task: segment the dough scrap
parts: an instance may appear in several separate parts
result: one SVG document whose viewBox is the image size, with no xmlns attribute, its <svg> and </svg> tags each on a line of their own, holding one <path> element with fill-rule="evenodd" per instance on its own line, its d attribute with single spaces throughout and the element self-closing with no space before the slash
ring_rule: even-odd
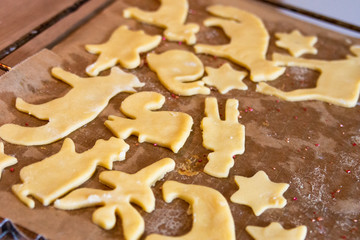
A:
<svg viewBox="0 0 360 240">
<path fill-rule="evenodd" d="M 10 143 L 29 146 L 49 144 L 62 138 L 96 118 L 99 113 L 105 108 L 112 97 L 121 92 L 135 92 L 134 87 L 141 87 L 145 84 L 140 82 L 136 76 L 125 72 L 116 67 L 112 68 L 110 75 L 90 78 L 82 78 L 56 67 L 51 72 L 53 76 L 73 87 L 65 96 L 53 100 L 39 105 L 30 104 L 19 98 L 16 99 L 16 108 L 20 111 L 30 114 L 37 118 L 50 121 L 46 124 L 38 127 L 26 127 L 13 124 L 6 124 L 0 127 L 0 137 L 4 140 Z"/>
<path fill-rule="evenodd" d="M 303 225 L 295 228 L 289 229 L 284 229 L 279 222 L 273 222 L 266 227 L 248 226 L 246 227 L 246 231 L 256 240 L 305 240 L 307 232 L 307 227 Z"/>
<path fill-rule="evenodd" d="M 153 92 L 141 92 L 130 95 L 122 103 L 120 109 L 126 116 L 133 119 L 128 119 L 111 115 L 107 121 L 105 121 L 105 126 L 111 130 L 114 135 L 120 138 L 125 139 L 134 134 L 138 136 L 138 142 L 145 142 L 155 143 L 161 146 L 169 148 L 174 152 L 177 153 L 184 144 L 190 134 L 193 123 L 193 120 L 191 116 L 185 113 L 168 111 L 153 111 L 161 108 L 165 101 L 165 97 L 159 93 Z"/>
<path fill-rule="evenodd" d="M 175 181 L 166 181 L 163 186 L 163 198 L 168 203 L 172 202 L 175 198 L 181 198 L 189 203 L 193 214 L 193 220 L 192 229 L 186 235 L 173 237 L 156 234 L 152 234 L 147 237 L 146 240 L 173 240 L 177 239 L 186 240 L 197 240 L 201 239 L 212 240 L 236 240 L 234 222 L 227 200 L 223 197 L 221 193 L 214 189 L 204 186 L 180 183 Z"/>
<path fill-rule="evenodd" d="M 218 89 L 220 93 L 225 94 L 231 90 L 233 89 L 246 90 L 248 89 L 247 85 L 242 81 L 247 75 L 247 73 L 242 71 L 237 71 L 233 69 L 230 65 L 231 64 L 225 63 L 227 64 L 223 64 L 220 68 L 217 68 L 205 67 L 205 71 L 209 75 L 201 79 L 206 84 L 210 86 L 214 86 Z"/>
<path fill-rule="evenodd" d="M 93 222 L 98 225 L 107 230 L 111 229 L 115 226 L 116 220 L 116 215 L 121 217 L 125 239 L 130 240 L 137 240 L 144 233 L 144 221 L 138 212 L 130 203 L 136 204 L 149 213 L 155 209 L 155 198 L 151 188 L 158 180 L 162 179 L 167 172 L 174 170 L 175 166 L 175 162 L 169 158 L 165 158 L 142 169 L 133 175 L 118 171 L 105 171 L 100 174 L 99 178 L 102 183 L 114 189 L 112 190 L 103 190 L 84 188 L 75 190 L 63 198 L 55 201 L 54 206 L 59 209 L 70 210 L 88 207 L 101 206 L 93 214 Z"/>
<path fill-rule="evenodd" d="M 271 86 L 265 83 L 259 83 L 257 86 L 256 91 L 268 95 L 273 95 L 288 101 L 296 101 L 317 100 L 348 108 L 356 106 L 360 93 L 360 46 L 354 46 L 350 49 L 356 56 L 347 56 L 347 59 L 330 61 L 310 59 L 296 58 L 279 54 L 274 54 L 273 57 L 274 61 L 279 65 L 293 66 L 310 68 L 319 71 L 320 75 L 315 88 L 303 89 L 299 89 L 287 92 L 282 91 Z"/>
<path fill-rule="evenodd" d="M 198 94 L 202 94 L 206 95 L 210 94 L 210 89 L 204 86 L 204 82 L 200 81 L 194 81 L 203 76 L 204 68 L 202 63 L 198 57 L 194 54 L 188 51 L 182 50 L 169 50 L 165 52 L 160 54 L 151 53 L 147 55 L 147 61 L 149 66 L 152 71 L 156 72 L 161 83 L 170 91 L 176 94 L 184 96 L 189 96 Z"/>
<path fill-rule="evenodd" d="M 188 44 L 191 45 L 196 43 L 196 38 L 195 34 L 199 32 L 200 28 L 198 24 L 190 23 L 192 24 L 184 24 L 188 13 L 189 5 L 187 0 L 160 0 L 161 5 L 157 11 L 150 12 L 141 10 L 137 8 L 128 8 L 124 10 L 123 15 L 126 18 L 134 18 L 140 21 L 163 28 L 165 28 L 164 35 L 168 40 L 173 41 L 184 41 Z"/>
<path fill-rule="evenodd" d="M 54 200 L 80 185 L 89 179 L 95 172 L 97 165 L 102 166 L 108 169 L 112 169 L 113 161 L 120 161 L 125 159 L 125 155 L 130 146 L 121 139 L 113 137 L 108 140 L 98 140 L 95 144 L 93 148 L 79 154 L 75 152 L 75 147 L 74 143 L 70 138 L 66 138 L 60 151 L 57 153 L 43 160 L 27 166 L 21 169 L 20 173 L 20 177 L 23 183 L 12 186 L 12 190 L 18 197 L 22 201 L 30 208 L 34 208 L 35 204 L 34 200 L 28 197 L 30 195 L 39 200 L 44 206 L 51 204 Z"/>
<path fill-rule="evenodd" d="M 280 39 L 276 41 L 275 44 L 279 47 L 287 49 L 291 54 L 291 55 L 295 57 L 299 57 L 304 54 L 309 53 L 313 54 L 317 54 L 317 50 L 314 46 L 317 41 L 317 37 L 315 36 L 305 36 L 301 34 L 298 30 L 294 30 L 290 33 L 276 33 L 275 36 Z"/>
<path fill-rule="evenodd" d="M 226 58 L 250 70 L 250 79 L 255 82 L 274 80 L 284 73 L 285 69 L 284 67 L 277 67 L 274 62 L 266 59 L 266 54 L 268 47 L 270 37 L 265 27 L 260 18 L 250 13 L 230 6 L 215 5 L 207 8 L 208 11 L 212 14 L 223 18 L 209 18 L 204 21 L 204 25 L 208 27 L 215 26 L 221 27 L 230 39 L 230 43 L 222 45 L 213 45 L 199 44 L 195 45 L 195 53 L 204 53 Z"/>
<path fill-rule="evenodd" d="M 161 41 L 161 36 L 159 35 L 151 36 L 144 33 L 144 31 L 133 31 L 129 30 L 127 26 L 123 25 L 116 29 L 112 34 L 110 38 L 106 43 L 94 45 L 86 45 L 85 47 L 87 51 L 93 54 L 100 54 L 96 62 L 88 66 L 86 69 L 87 74 L 91 76 L 96 76 L 102 71 L 114 66 L 118 63 L 123 67 L 128 69 L 132 69 L 138 67 L 141 61 L 140 58 L 140 53 L 149 51 L 153 49 L 159 45 Z"/>
<path fill-rule="evenodd" d="M 5 154 L 4 151 L 4 145 L 1 141 L 0 144 L 0 180 L 1 178 L 2 172 L 5 168 L 13 165 L 17 163 L 18 162 L 16 158 Z"/>
<path fill-rule="evenodd" d="M 246 205 L 252 208 L 253 212 L 257 216 L 261 215 L 264 211 L 270 208 L 284 208 L 287 202 L 286 199 L 282 196 L 284 192 L 289 188 L 289 184 L 283 183 L 275 183 L 270 180 L 267 175 L 264 171 L 259 171 L 252 177 L 248 178 L 240 176 L 235 176 L 235 183 L 239 186 L 239 190 L 233 194 L 230 198 L 232 202 Z"/>
<path fill-rule="evenodd" d="M 218 111 L 218 106 L 216 98 L 206 98 L 205 103 L 205 113 L 206 117 L 201 121 L 201 128 L 203 131 L 203 146 L 207 149 L 214 151 L 207 156 L 209 161 L 204 168 L 204 172 L 212 176 L 220 178 L 226 178 L 234 164 L 233 156 L 239 154 L 243 154 L 245 150 L 245 127 L 237 121 L 239 115 L 238 108 L 238 100 L 234 99 L 227 99 L 226 106 L 225 119 L 224 121 L 220 119 Z"/>
</svg>

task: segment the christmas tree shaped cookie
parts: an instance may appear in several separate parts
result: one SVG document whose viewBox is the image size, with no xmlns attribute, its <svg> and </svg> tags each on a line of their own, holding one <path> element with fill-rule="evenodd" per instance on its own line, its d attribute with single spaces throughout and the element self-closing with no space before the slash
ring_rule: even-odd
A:
<svg viewBox="0 0 360 240">
<path fill-rule="evenodd" d="M 250 13 L 230 6 L 215 5 L 207 8 L 209 12 L 221 18 L 209 18 L 205 20 L 204 25 L 209 27 L 212 26 L 217 26 L 222 28 L 227 36 L 230 38 L 230 43 L 223 45 L 211 45 L 199 44 L 195 45 L 195 49 L 196 53 L 204 53 L 226 58 L 246 68 L 250 71 L 250 79 L 255 82 L 274 80 L 284 73 L 285 68 L 276 66 L 275 63 L 266 59 L 266 54 L 269 42 L 269 35 L 265 27 L 260 18 Z"/>
<path fill-rule="evenodd" d="M 100 54 L 96 62 L 86 68 L 86 72 L 91 76 L 96 76 L 102 71 L 114 66 L 118 63 L 122 66 L 126 68 L 131 69 L 135 68 L 140 65 L 140 53 L 149 51 L 154 48 L 158 46 L 161 41 L 161 36 L 158 35 L 152 36 L 145 34 L 144 31 L 133 31 L 129 30 L 127 26 L 121 26 L 115 30 L 108 41 L 104 44 L 92 45 L 86 45 L 85 47 L 88 52 L 95 54 Z"/>
<path fill-rule="evenodd" d="M 112 170 L 113 161 L 120 161 L 125 159 L 125 153 L 129 150 L 129 146 L 121 139 L 113 137 L 108 140 L 98 140 L 95 144 L 93 148 L 79 154 L 75 152 L 75 147 L 73 142 L 70 138 L 65 139 L 61 150 L 57 153 L 43 160 L 27 166 L 21 169 L 20 173 L 20 177 L 23 183 L 12 186 L 13 191 L 29 208 L 34 208 L 36 202 L 27 196 L 31 195 L 40 201 L 46 206 L 69 191 L 77 187 L 89 179 L 94 173 L 98 165 Z"/>
<path fill-rule="evenodd" d="M 217 190 L 207 187 L 198 185 L 184 184 L 173 181 L 166 181 L 163 186 L 163 196 L 165 201 L 169 203 L 177 197 L 186 201 L 190 204 L 190 208 L 192 209 L 193 219 L 192 229 L 186 234 L 182 236 L 173 237 L 156 234 L 152 234 L 147 237 L 146 240 L 187 240 L 214 239 L 218 240 L 222 239 L 227 240 L 235 240 L 235 228 L 233 219 L 227 200 Z"/>
<path fill-rule="evenodd" d="M 169 158 L 165 158 L 142 169 L 133 175 L 118 171 L 106 171 L 101 173 L 99 177 L 101 182 L 114 189 L 112 190 L 103 190 L 84 188 L 75 190 L 63 198 L 58 200 L 54 203 L 55 207 L 61 209 L 69 210 L 95 206 L 102 206 L 93 213 L 93 222 L 105 229 L 112 229 L 116 222 L 116 215 L 121 216 L 125 240 L 137 240 L 144 233 L 144 221 L 139 213 L 130 203 L 136 204 L 147 212 L 152 212 L 155 207 L 155 196 L 150 188 L 168 172 L 172 171 L 175 167 L 175 162 Z"/>
<path fill-rule="evenodd" d="M 16 158 L 5 154 L 4 151 L 4 145 L 1 141 L 0 144 L 0 177 L 1 179 L 2 172 L 5 168 L 13 165 L 17 163 L 17 159 Z"/>
<path fill-rule="evenodd" d="M 327 61 L 328 60 L 321 60 L 297 58 L 279 54 L 274 54 L 273 59 L 279 65 L 302 67 L 313 69 L 319 71 L 320 75 L 315 88 L 299 89 L 287 92 L 282 91 L 271 86 L 265 83 L 259 83 L 257 86 L 256 91 L 264 94 L 276 96 L 288 101 L 294 101 L 317 100 L 326 102 L 343 107 L 353 107 L 357 104 L 360 92 L 360 46 L 354 46 L 350 49 L 356 56 L 348 56 L 347 59 Z"/>
<path fill-rule="evenodd" d="M 204 168 L 204 172 L 212 176 L 223 178 L 227 177 L 231 168 L 234 164 L 233 156 L 239 154 L 243 154 L 245 147 L 245 127 L 238 122 L 238 118 L 239 114 L 238 109 L 238 101 L 234 99 L 227 100 L 226 107 L 225 119 L 224 121 L 219 118 L 218 106 L 216 98 L 206 98 L 205 103 L 205 113 L 206 117 L 201 121 L 201 128 L 203 131 L 203 146 L 208 149 L 214 151 L 207 156 L 209 161 Z"/>
<path fill-rule="evenodd" d="M 193 44 L 196 42 L 196 38 L 195 34 L 199 31 L 200 27 L 196 24 L 184 24 L 188 13 L 189 5 L 187 0 L 160 0 L 161 5 L 157 11 L 150 12 L 141 10 L 137 8 L 131 8 L 125 9 L 123 13 L 124 17 L 129 18 L 134 18 L 140 21 L 160 27 L 165 28 L 164 35 L 168 40 L 175 41 L 184 41 L 188 44 Z"/>
<path fill-rule="evenodd" d="M 162 84 L 170 91 L 176 94 L 184 96 L 189 96 L 199 94 L 204 94 L 206 95 L 210 93 L 210 89 L 204 86 L 204 82 L 200 81 L 194 81 L 203 76 L 204 68 L 202 63 L 198 57 L 194 54 L 188 51 L 182 50 L 170 50 L 160 54 L 151 53 L 147 55 L 147 61 L 151 70 L 157 73 L 159 79 Z"/>
<path fill-rule="evenodd" d="M 161 146 L 170 148 L 173 152 L 177 153 L 184 144 L 190 133 L 193 122 L 192 117 L 185 113 L 168 111 L 151 111 L 161 108 L 165 101 L 165 97 L 158 93 L 154 92 L 141 92 L 131 95 L 124 100 L 121 105 L 121 111 L 128 117 L 133 119 L 128 119 L 121 117 L 113 116 L 109 116 L 109 120 L 105 122 L 105 125 L 118 137 L 125 139 L 133 134 L 138 136 L 138 142 L 145 142 L 155 143 Z"/>
<path fill-rule="evenodd" d="M 72 132 L 96 118 L 101 111 L 105 108 L 112 97 L 121 92 L 135 92 L 134 87 L 142 87 L 144 84 L 140 82 L 136 76 L 122 71 L 115 66 L 111 71 L 110 75 L 106 76 L 87 78 L 82 78 L 69 72 L 65 71 L 60 68 L 52 68 L 52 75 L 73 87 L 65 96 L 53 100 L 39 105 L 30 104 L 19 98 L 16 99 L 16 108 L 20 111 L 28 113 L 39 119 L 50 121 L 46 124 L 38 127 L 26 127 L 13 124 L 6 124 L 0 127 L 0 137 L 4 140 L 14 144 L 27 145 L 27 146 L 49 144 L 66 136 Z"/>
</svg>

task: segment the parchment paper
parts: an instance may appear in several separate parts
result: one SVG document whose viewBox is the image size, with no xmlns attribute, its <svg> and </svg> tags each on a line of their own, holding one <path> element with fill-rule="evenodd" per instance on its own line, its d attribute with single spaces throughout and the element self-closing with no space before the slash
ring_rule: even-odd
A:
<svg viewBox="0 0 360 240">
<path fill-rule="evenodd" d="M 307 239 L 338 239 L 343 236 L 351 240 L 359 237 L 360 203 L 360 167 L 359 163 L 360 149 L 360 106 L 349 109 L 315 101 L 289 103 L 270 96 L 265 96 L 255 92 L 255 85 L 246 78 L 245 82 L 250 88 L 246 91 L 234 90 L 224 96 L 213 90 L 210 94 L 218 99 L 222 117 L 226 99 L 235 97 L 240 103 L 241 117 L 238 121 L 246 126 L 246 145 L 244 154 L 236 157 L 234 167 L 227 179 L 218 179 L 202 173 L 208 151 L 202 145 L 200 122 L 203 117 L 205 96 L 175 97 L 163 87 L 145 63 L 138 68 L 130 71 L 147 84 L 138 91 L 152 90 L 159 92 L 167 98 L 162 110 L 183 111 L 194 117 L 193 131 L 182 149 L 176 155 L 167 149 L 147 143 L 137 144 L 137 137 L 131 137 L 125 141 L 131 146 L 125 161 L 114 163 L 114 169 L 132 173 L 164 157 L 171 157 L 177 162 L 176 170 L 166 175 L 165 180 L 171 179 L 185 183 L 199 184 L 215 188 L 222 193 L 229 202 L 235 222 L 237 239 L 251 239 L 244 229 L 248 225 L 267 226 L 270 222 L 279 221 L 286 229 L 305 224 L 308 228 Z M 155 10 L 159 5 L 157 1 L 116 1 L 51 50 L 44 50 L 25 61 L 0 78 L 0 124 L 11 123 L 34 126 L 46 123 L 18 111 L 14 108 L 16 96 L 32 103 L 42 103 L 64 95 L 71 87 L 50 77 L 49 71 L 52 66 L 60 66 L 81 76 L 86 76 L 84 68 L 96 60 L 96 56 L 86 52 L 83 45 L 101 43 L 107 40 L 114 29 L 123 23 L 134 29 L 142 29 L 151 34 L 162 34 L 162 29 L 139 23 L 131 19 L 124 19 L 121 15 L 123 8 L 130 6 L 140 6 L 144 9 Z M 18 224 L 51 239 L 123 239 L 120 218 L 113 230 L 107 231 L 92 223 L 91 218 L 95 208 L 67 211 L 57 210 L 53 206 L 43 207 L 37 200 L 35 209 L 29 209 L 13 195 L 10 189 L 13 184 L 20 183 L 19 172 L 21 168 L 58 152 L 62 144 L 63 140 L 51 144 L 37 147 L 16 146 L 5 142 L 5 152 L 17 157 L 19 161 L 12 172 L 5 170 L 0 181 L 0 216 L 9 218 Z M 305 55 L 310 58 L 331 59 L 342 59 L 349 53 L 349 46 L 360 41 L 287 17 L 271 8 L 256 2 L 231 0 L 217 1 L 189 1 L 192 12 L 187 21 L 201 23 L 208 15 L 204 8 L 217 2 L 238 7 L 253 12 L 262 18 L 271 35 L 268 57 L 274 52 L 287 53 L 274 46 L 274 33 L 298 29 L 306 35 L 318 35 L 319 41 L 316 45 L 320 53 L 316 56 Z M 257 218 L 249 207 L 231 203 L 229 198 L 238 188 L 233 180 L 235 175 L 250 177 L 260 170 L 264 170 L 272 181 L 290 183 L 290 188 L 284 195 L 288 202 L 285 208 L 268 210 Z M 187 214 L 189 204 L 178 199 L 169 204 L 163 201 L 161 195 L 162 180 L 153 187 L 157 201 L 155 212 L 147 213 L 138 208 L 145 221 L 146 230 L 144 236 L 154 232 L 169 235 L 182 235 L 191 229 L 192 217 Z M 93 121 L 68 136 L 75 141 L 77 151 L 81 152 L 92 147 L 97 139 L 109 139 L 112 135 L 103 124 L 109 114 L 122 116 L 119 110 L 120 102 L 130 94 L 121 93 L 112 99 L 108 107 Z M 315 86 L 318 72 L 300 68 L 288 68 L 285 74 L 271 84 L 285 90 Z M 220 29 L 201 26 L 198 42 L 216 44 L 226 43 L 228 39 Z M 162 52 L 168 49 L 186 49 L 193 51 L 192 46 L 164 41 L 154 52 Z M 205 66 L 219 67 L 228 60 L 198 54 Z M 98 182 L 98 174 L 105 169 L 99 167 L 93 177 L 80 187 L 106 188 Z M 246 70 L 236 65 L 231 64 L 236 70 Z M 254 111 L 245 111 L 250 106 Z"/>
</svg>

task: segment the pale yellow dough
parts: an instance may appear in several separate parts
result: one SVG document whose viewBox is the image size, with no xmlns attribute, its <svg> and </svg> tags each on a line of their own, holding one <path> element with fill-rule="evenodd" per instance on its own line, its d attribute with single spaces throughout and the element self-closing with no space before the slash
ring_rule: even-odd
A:
<svg viewBox="0 0 360 240">
<path fill-rule="evenodd" d="M 182 50 L 169 50 L 165 52 L 160 54 L 151 53 L 147 55 L 147 61 L 150 68 L 155 72 L 156 72 L 161 83 L 170 91 L 176 94 L 184 96 L 189 96 L 199 94 L 210 94 L 210 89 L 204 86 L 204 82 L 200 81 L 194 81 L 203 76 L 204 70 L 203 64 L 198 57 L 194 54 L 188 51 Z"/>
<path fill-rule="evenodd" d="M 273 57 L 274 61 L 279 65 L 302 67 L 313 69 L 319 71 L 320 75 L 315 88 L 301 89 L 285 92 L 275 88 L 265 83 L 259 83 L 257 86 L 256 91 L 264 94 L 276 96 L 288 101 L 296 101 L 317 100 L 326 102 L 343 107 L 355 107 L 358 101 L 360 90 L 360 46 L 354 46 L 350 49 L 356 56 L 347 56 L 347 59 L 330 61 L 310 59 L 296 58 L 279 54 L 274 54 Z"/>
<path fill-rule="evenodd" d="M 102 71 L 114 66 L 118 63 L 125 68 L 131 69 L 135 68 L 139 66 L 141 61 L 140 58 L 140 53 L 149 51 L 153 49 L 159 45 L 161 41 L 161 36 L 159 35 L 151 36 L 144 33 L 144 31 L 133 31 L 129 30 L 127 26 L 121 26 L 115 30 L 108 41 L 104 44 L 92 45 L 86 45 L 85 47 L 88 52 L 95 54 L 100 54 L 96 62 L 90 65 L 86 68 L 86 72 L 91 76 L 96 76 Z"/>
<path fill-rule="evenodd" d="M 186 235 L 173 237 L 156 234 L 152 234 L 147 237 L 146 240 L 173 240 L 177 239 L 186 240 L 235 240 L 235 230 L 233 218 L 227 201 L 217 190 L 208 187 L 197 185 L 185 184 L 173 181 L 166 181 L 163 186 L 163 197 L 166 202 L 170 203 L 176 198 L 181 198 L 189 203 L 192 211 L 193 219 L 192 229 Z"/>
<path fill-rule="evenodd" d="M 288 50 L 291 54 L 292 56 L 297 57 L 301 56 L 301 55 L 309 53 L 312 54 L 317 54 L 317 50 L 314 46 L 317 41 L 317 37 L 315 36 L 304 36 L 297 30 L 295 30 L 290 33 L 276 33 L 275 36 L 280 39 L 275 42 L 278 47 L 284 48 Z"/>
<path fill-rule="evenodd" d="M 231 64 L 225 63 L 227 64 L 223 64 L 220 68 L 217 68 L 205 67 L 205 70 L 208 75 L 202 79 L 203 82 L 210 86 L 214 86 L 218 89 L 220 93 L 225 94 L 231 90 L 233 89 L 246 90 L 248 89 L 247 85 L 242 81 L 247 75 L 247 73 L 242 71 L 237 71 L 233 69 L 230 65 Z"/>
<path fill-rule="evenodd" d="M 106 76 L 87 78 L 82 78 L 69 72 L 65 71 L 60 68 L 53 68 L 51 72 L 53 76 L 73 87 L 65 96 L 53 100 L 39 105 L 30 104 L 19 98 L 16 99 L 16 108 L 20 111 L 28 113 L 39 119 L 50 121 L 46 124 L 38 127 L 26 127 L 13 124 L 6 124 L 0 127 L 0 137 L 4 140 L 11 143 L 16 144 L 29 146 L 34 145 L 42 145 L 51 143 L 62 138 L 96 118 L 99 113 L 105 108 L 112 97 L 121 92 L 135 92 L 134 87 L 140 87 L 144 86 L 135 75 L 124 72 L 115 66 L 111 71 L 110 75 Z"/>
<path fill-rule="evenodd" d="M 166 173 L 172 171 L 175 167 L 175 162 L 169 158 L 165 158 L 142 169 L 133 175 L 118 171 L 106 171 L 101 173 L 99 177 L 101 183 L 115 189 L 111 190 L 103 190 L 84 188 L 75 190 L 63 198 L 55 201 L 54 206 L 59 209 L 70 210 L 88 207 L 101 206 L 93 214 L 93 222 L 103 228 L 108 230 L 114 228 L 116 221 L 116 215 L 121 217 L 124 234 L 126 240 L 138 240 L 144 231 L 144 221 L 139 213 L 130 203 L 133 203 L 139 206 L 144 210 L 149 213 L 153 211 L 155 207 L 155 198 L 151 188 L 158 180 L 162 179 Z"/>
<path fill-rule="evenodd" d="M 27 166 L 21 169 L 20 173 L 20 177 L 23 183 L 11 186 L 13 191 L 29 208 L 34 208 L 35 204 L 34 200 L 28 197 L 30 195 L 39 200 L 45 207 L 61 196 L 85 182 L 93 175 L 98 165 L 112 170 L 113 161 L 120 161 L 125 159 L 125 153 L 129 150 L 129 146 L 121 139 L 113 137 L 108 140 L 98 140 L 95 144 L 93 148 L 79 154 L 75 152 L 75 147 L 74 143 L 70 138 L 66 138 L 60 151 L 57 153 L 43 160 Z"/>
<path fill-rule="evenodd" d="M 5 154 L 4 151 L 4 145 L 1 141 L 0 144 L 0 180 L 1 178 L 2 172 L 5 168 L 13 165 L 17 163 L 17 159 L 16 158 Z"/>
<path fill-rule="evenodd" d="M 270 37 L 265 27 L 260 18 L 248 12 L 229 6 L 215 5 L 207 8 L 208 11 L 212 14 L 223 18 L 209 18 L 204 21 L 204 26 L 217 26 L 222 28 L 227 36 L 230 38 L 230 43 L 222 45 L 211 45 L 199 44 L 195 45 L 195 49 L 196 53 L 204 53 L 216 56 L 227 58 L 236 63 L 247 68 L 250 72 L 250 79 L 255 82 L 274 80 L 284 73 L 285 68 L 276 66 L 274 62 L 266 59 L 266 54 L 268 47 Z"/>
<path fill-rule="evenodd" d="M 238 110 L 238 101 L 235 99 L 231 99 L 227 100 L 226 105 L 225 119 L 224 121 L 220 119 L 218 111 L 218 106 L 216 98 L 206 98 L 205 103 L 205 113 L 206 117 L 201 121 L 201 128 L 203 131 L 203 146 L 208 149 L 214 151 L 207 156 L 209 161 L 204 168 L 204 172 L 212 176 L 220 178 L 226 178 L 234 164 L 234 160 L 233 157 L 238 154 L 243 154 L 245 150 L 245 127 L 238 122 L 239 111 Z"/>
<path fill-rule="evenodd" d="M 283 183 L 277 183 L 271 182 L 267 175 L 264 171 L 259 171 L 252 177 L 248 178 L 240 176 L 235 176 L 235 181 L 240 189 L 231 196 L 231 201 L 235 203 L 247 205 L 247 206 L 251 207 L 255 215 L 258 216 L 262 214 L 266 210 L 270 208 L 284 208 L 287 202 L 286 199 L 282 196 L 284 192 L 289 188 L 289 184 Z"/>
<path fill-rule="evenodd" d="M 188 44 L 196 44 L 196 37 L 195 35 L 200 29 L 199 25 L 195 24 L 184 24 L 188 13 L 189 5 L 187 0 L 160 0 L 161 5 L 157 11 L 150 12 L 141 10 L 137 8 L 128 8 L 124 10 L 123 14 L 125 18 L 134 18 L 140 21 L 160 27 L 165 28 L 164 35 L 168 40 L 173 41 L 184 41 Z"/>
<path fill-rule="evenodd" d="M 289 229 L 284 229 L 281 225 L 281 224 L 276 222 L 272 222 L 271 224 L 266 227 L 248 226 L 246 227 L 246 231 L 256 240 L 305 240 L 307 232 L 307 227 L 302 225 L 295 228 Z"/>
<path fill-rule="evenodd" d="M 193 123 L 193 120 L 191 116 L 185 113 L 169 111 L 153 111 L 161 108 L 165 101 L 165 97 L 159 93 L 153 92 L 141 92 L 130 95 L 122 103 L 120 109 L 126 116 L 133 119 L 128 119 L 111 115 L 105 124 L 112 132 L 116 136 L 125 139 L 134 134 L 138 136 L 138 142 L 150 142 L 165 147 L 170 148 L 173 152 L 177 153 L 184 144 L 190 134 Z"/>
</svg>

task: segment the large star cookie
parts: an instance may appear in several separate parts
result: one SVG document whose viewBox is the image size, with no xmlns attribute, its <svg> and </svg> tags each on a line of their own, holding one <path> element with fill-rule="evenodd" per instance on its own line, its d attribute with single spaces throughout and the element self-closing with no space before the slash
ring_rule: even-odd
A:
<svg viewBox="0 0 360 240">
<path fill-rule="evenodd" d="M 280 39 L 275 42 L 278 47 L 281 47 L 286 49 L 290 52 L 292 56 L 297 57 L 301 56 L 303 54 L 309 53 L 313 54 L 317 54 L 317 50 L 314 46 L 317 41 L 317 37 L 315 36 L 304 36 L 297 30 L 295 30 L 290 33 L 276 33 L 275 36 Z"/>
<path fill-rule="evenodd" d="M 269 180 L 267 174 L 263 171 L 259 171 L 252 177 L 248 178 L 240 176 L 235 176 L 235 180 L 240 189 L 231 196 L 231 201 L 235 203 L 247 205 L 247 206 L 251 207 L 255 215 L 258 216 L 262 214 L 266 210 L 270 208 L 282 208 L 286 205 L 287 201 L 282 195 L 288 188 L 290 184 L 282 183 L 275 183 Z"/>
</svg>

